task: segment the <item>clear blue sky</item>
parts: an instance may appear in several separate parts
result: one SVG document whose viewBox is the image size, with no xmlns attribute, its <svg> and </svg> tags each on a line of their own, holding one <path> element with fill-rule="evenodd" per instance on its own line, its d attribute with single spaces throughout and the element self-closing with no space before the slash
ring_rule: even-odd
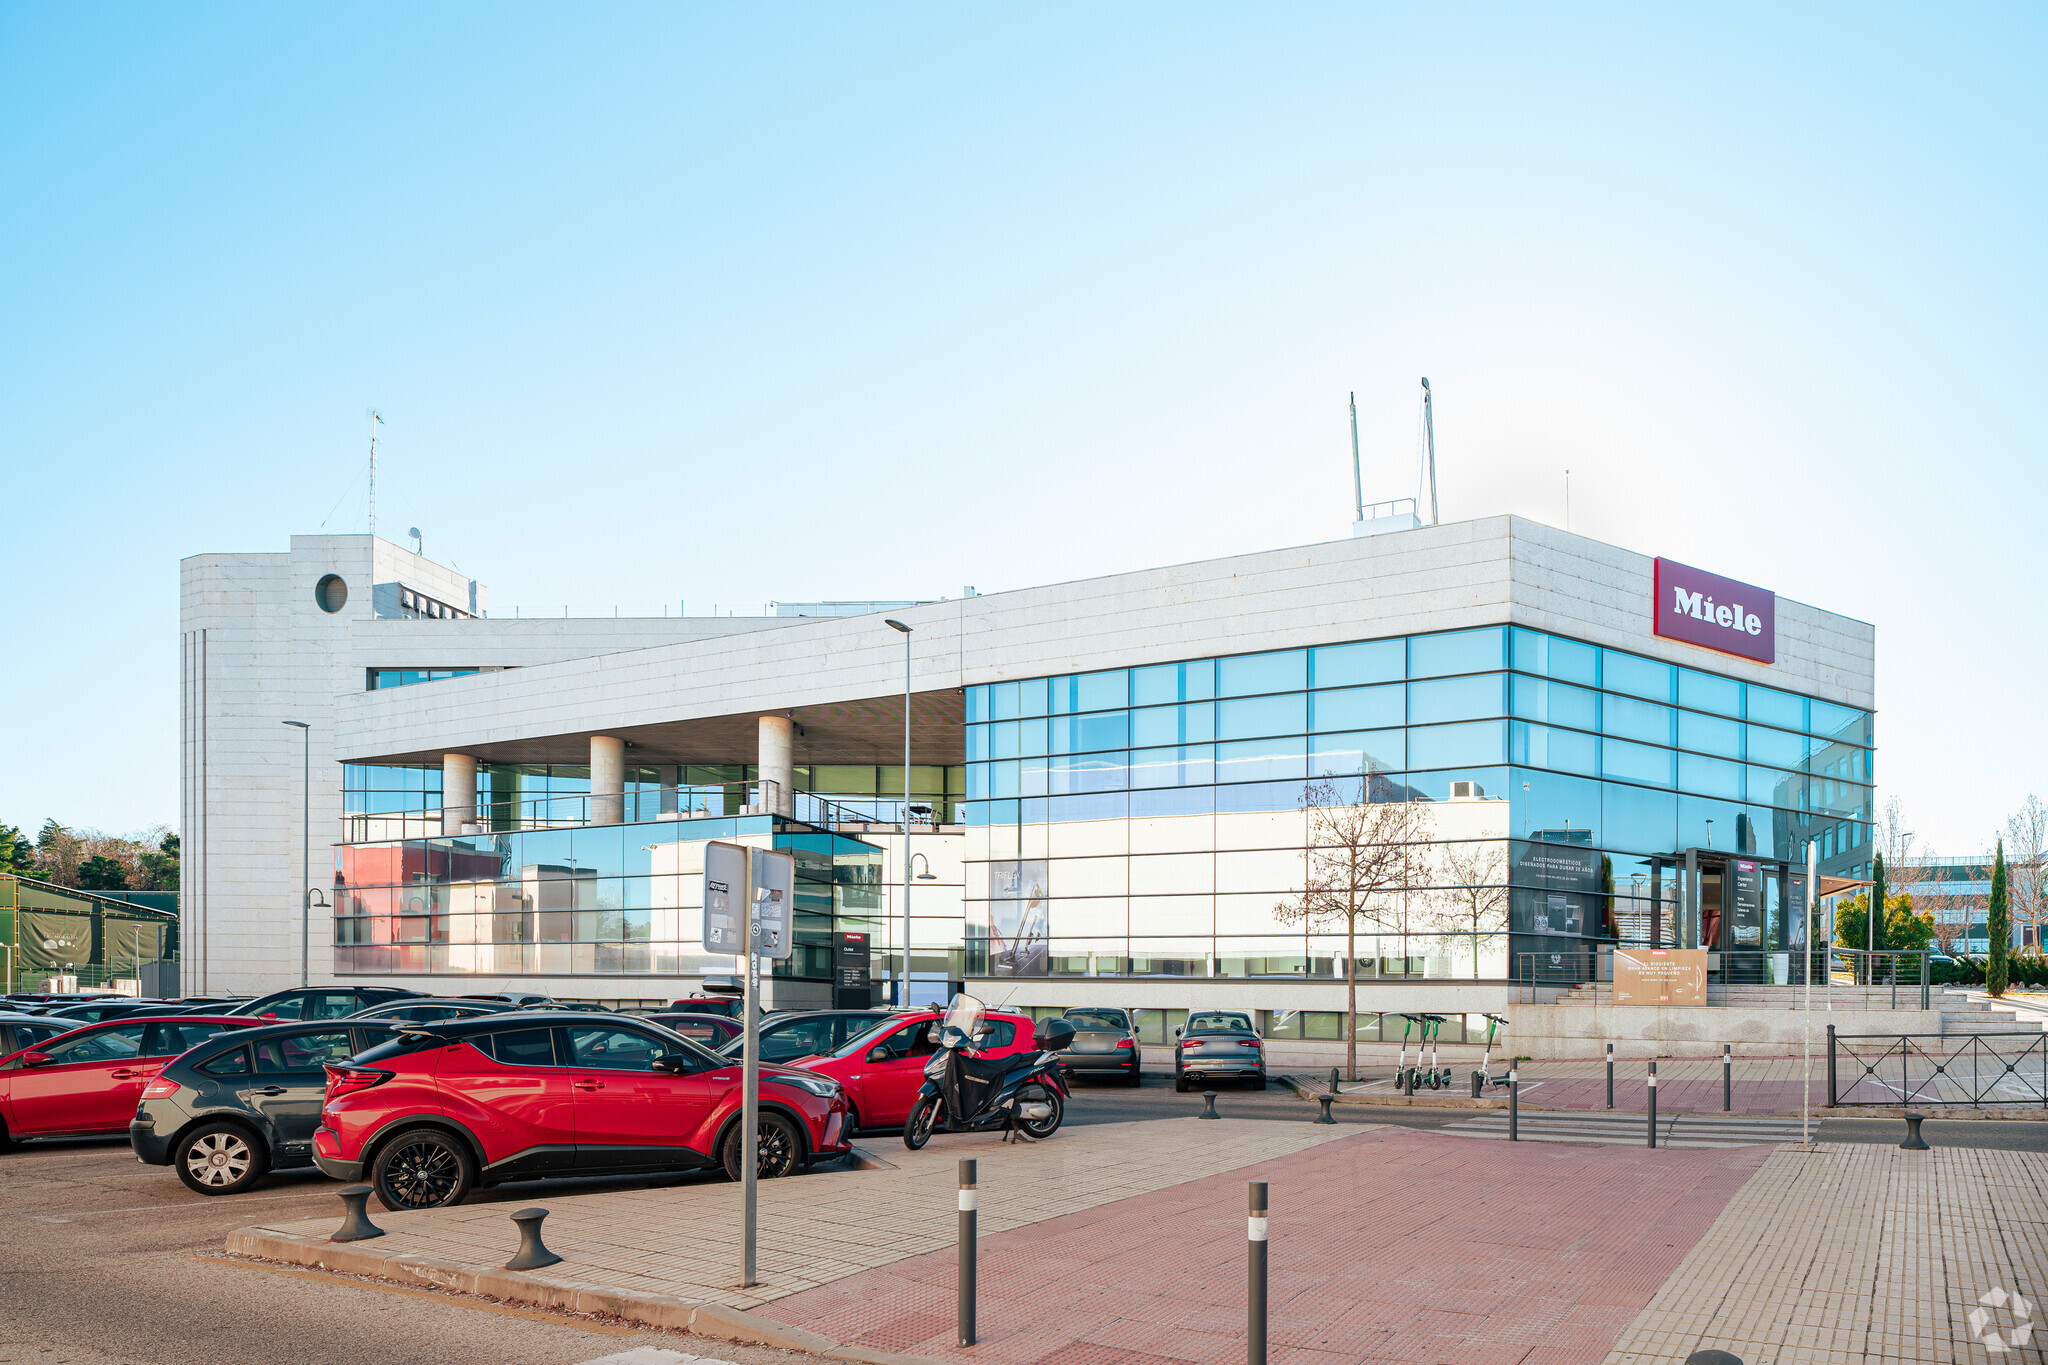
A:
<svg viewBox="0 0 2048 1365">
<path fill-rule="evenodd" d="M 1371 497 L 1413 492 L 1417 375 L 1434 381 L 1446 519 L 1511 511 L 1560 523 L 1570 466 L 1573 528 L 1874 621 L 1879 629 L 1880 778 L 1942 852 L 1973 852 L 2044 773 L 2042 558 L 2044 35 L 2039 7 L 1328 7 L 97 6 L 20 3 L 0 7 L 0 357 L 10 652 L 0 820 L 127 828 L 176 817 L 177 559 L 198 551 L 283 549 L 288 534 L 361 527 L 365 407 L 387 415 L 379 523 L 484 579 L 503 607 L 958 594 L 1342 536 L 1350 519 L 1345 393 L 1358 391 Z"/>
</svg>

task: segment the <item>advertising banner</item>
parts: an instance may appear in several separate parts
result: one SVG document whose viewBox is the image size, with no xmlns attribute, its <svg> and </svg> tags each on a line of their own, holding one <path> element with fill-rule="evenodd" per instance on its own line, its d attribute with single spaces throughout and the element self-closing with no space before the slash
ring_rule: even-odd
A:
<svg viewBox="0 0 2048 1365">
<path fill-rule="evenodd" d="M 1655 634 L 1769 664 L 1775 662 L 1775 593 L 1659 557 L 1655 562 L 1653 609 Z"/>
<path fill-rule="evenodd" d="M 1763 945 L 1763 881 L 1759 866 L 1755 861 L 1737 859 L 1731 865 L 1730 937 L 1727 946 L 1736 949 L 1759 950 Z"/>
<path fill-rule="evenodd" d="M 988 952 L 991 977 L 1046 976 L 1048 968 L 1047 862 L 1040 860 L 998 862 L 990 864 L 989 927 Z"/>
<path fill-rule="evenodd" d="M 833 935 L 834 951 L 834 1008 L 866 1008 L 871 1004 L 872 974 L 869 935 L 864 932 L 839 931 Z"/>
<path fill-rule="evenodd" d="M 1613 1000 L 1616 1005 L 1649 1005 L 1694 1006 L 1706 1004 L 1707 949 L 1647 949 L 1616 946 L 1613 955 Z"/>
<path fill-rule="evenodd" d="M 1600 933 L 1601 912 L 1600 854 L 1593 849 L 1558 843 L 1513 841 L 1514 858 L 1510 881 L 1510 929 L 1517 934 L 1579 936 Z"/>
</svg>

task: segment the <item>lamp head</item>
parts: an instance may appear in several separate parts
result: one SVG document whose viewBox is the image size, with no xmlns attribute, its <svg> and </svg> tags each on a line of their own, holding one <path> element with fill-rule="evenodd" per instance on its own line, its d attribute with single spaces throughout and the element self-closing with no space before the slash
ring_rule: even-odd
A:
<svg viewBox="0 0 2048 1365">
<path fill-rule="evenodd" d="M 901 622 L 893 618 L 885 618 L 885 624 L 900 632 L 907 634 L 911 633 L 912 627 Z"/>
</svg>

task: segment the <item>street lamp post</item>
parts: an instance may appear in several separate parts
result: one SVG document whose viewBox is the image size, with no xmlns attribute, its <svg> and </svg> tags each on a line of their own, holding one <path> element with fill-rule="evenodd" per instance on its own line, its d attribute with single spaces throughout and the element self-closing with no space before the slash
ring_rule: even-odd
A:
<svg viewBox="0 0 2048 1365">
<path fill-rule="evenodd" d="M 905 697 L 903 772 L 903 803 L 901 815 L 903 846 L 901 854 L 904 866 L 902 915 L 903 919 L 902 963 L 898 1004 L 906 1009 L 909 1005 L 911 965 L 910 926 L 911 860 L 910 851 L 911 827 L 911 699 L 912 627 L 894 618 L 885 618 L 885 623 L 903 635 L 905 648 Z"/>
<path fill-rule="evenodd" d="M 309 986 L 309 932 L 311 897 L 310 864 L 310 723 L 295 721 L 283 721 L 285 725 L 302 729 L 302 904 L 301 927 L 301 987 Z"/>
</svg>

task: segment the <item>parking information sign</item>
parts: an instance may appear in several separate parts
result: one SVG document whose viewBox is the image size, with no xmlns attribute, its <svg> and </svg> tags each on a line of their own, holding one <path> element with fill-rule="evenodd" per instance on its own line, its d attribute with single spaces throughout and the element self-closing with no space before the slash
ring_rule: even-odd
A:
<svg viewBox="0 0 2048 1365">
<path fill-rule="evenodd" d="M 738 955 L 746 952 L 745 889 L 748 879 L 748 849 L 741 845 L 714 841 L 705 844 L 702 941 L 705 952 Z"/>
<path fill-rule="evenodd" d="M 792 912 L 794 885 L 794 855 L 787 851 L 753 850 L 753 881 L 756 915 L 757 951 L 762 957 L 778 960 L 789 959 L 792 949 Z"/>
</svg>

